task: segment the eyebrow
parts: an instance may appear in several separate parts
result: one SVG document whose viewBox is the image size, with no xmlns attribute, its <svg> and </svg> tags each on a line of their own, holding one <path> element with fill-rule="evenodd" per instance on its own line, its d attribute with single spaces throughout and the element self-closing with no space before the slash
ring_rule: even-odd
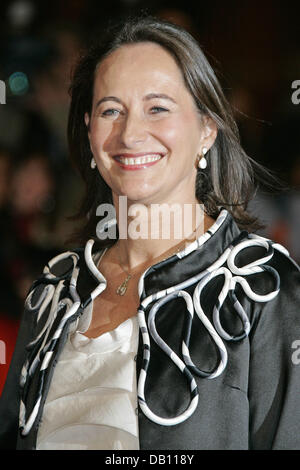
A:
<svg viewBox="0 0 300 470">
<path fill-rule="evenodd" d="M 142 99 L 145 101 L 146 101 L 157 98 L 166 99 L 171 101 L 176 104 L 175 100 L 169 96 L 165 94 L 161 93 L 151 93 L 147 95 Z"/>
<path fill-rule="evenodd" d="M 143 101 L 149 101 L 149 100 L 157 98 L 164 99 L 168 100 L 176 104 L 176 102 L 174 99 L 167 95 L 162 93 L 150 93 L 143 98 Z M 108 96 L 100 99 L 96 104 L 95 108 L 97 108 L 101 103 L 109 101 L 113 101 L 122 104 L 122 101 L 118 98 L 114 96 Z"/>
</svg>

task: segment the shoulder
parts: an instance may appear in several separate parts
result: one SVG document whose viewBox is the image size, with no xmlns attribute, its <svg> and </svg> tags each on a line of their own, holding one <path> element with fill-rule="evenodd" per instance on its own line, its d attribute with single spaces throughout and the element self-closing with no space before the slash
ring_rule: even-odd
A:
<svg viewBox="0 0 300 470">
<path fill-rule="evenodd" d="M 94 240 L 89 240 L 85 246 L 62 252 L 50 259 L 44 267 L 41 274 L 33 283 L 30 289 L 25 302 L 25 311 L 24 315 L 30 315 L 38 319 L 42 316 L 46 319 L 51 306 L 53 309 L 57 299 L 69 299 L 73 303 L 84 305 L 90 300 L 91 293 L 103 279 L 96 266 L 93 258 L 99 256 L 99 247 L 94 246 Z M 61 300 L 57 307 L 59 311 L 62 303 Z"/>
<path fill-rule="evenodd" d="M 74 249 L 64 251 L 59 253 L 55 256 L 50 259 L 44 267 L 42 275 L 45 276 L 51 277 L 51 275 L 60 276 L 65 276 L 78 262 L 80 260 L 84 257 L 84 247 L 79 247 Z"/>
<path fill-rule="evenodd" d="M 283 246 L 271 240 L 262 237 L 254 236 L 256 237 L 250 236 L 253 241 L 259 242 L 265 251 L 260 264 L 257 266 L 261 266 L 263 273 L 273 280 L 277 284 L 278 290 L 282 294 L 286 294 L 292 297 L 295 290 L 300 287 L 300 268 L 296 261 L 291 257 L 287 249 Z"/>
<path fill-rule="evenodd" d="M 275 343 L 276 337 L 279 342 L 285 337 L 290 343 L 295 336 L 300 336 L 300 270 L 299 266 L 296 262 L 289 254 L 285 247 L 271 240 L 256 235 L 248 234 L 248 250 L 244 252 L 242 262 L 239 260 L 244 269 L 242 270 L 244 279 L 249 284 L 249 292 L 254 302 L 254 310 L 256 318 L 252 334 L 255 337 L 260 336 L 262 340 L 270 343 L 270 337 Z"/>
<path fill-rule="evenodd" d="M 82 262 L 83 254 L 83 250 L 79 248 L 75 250 L 62 252 L 51 258 L 44 267 L 40 275 L 32 284 L 26 297 L 19 334 L 27 338 L 27 343 L 29 343 L 35 338 L 54 314 L 58 319 L 63 311 L 59 303 L 60 299 L 70 299 L 74 302 L 70 289 L 70 285 L 73 281 L 75 287 L 78 281 L 79 266 Z"/>
<path fill-rule="evenodd" d="M 81 265 L 84 260 L 84 248 L 76 248 L 78 249 L 69 250 L 59 253 L 50 259 L 43 268 L 40 276 L 32 284 L 25 303 L 25 308 L 28 304 L 30 305 L 35 298 L 50 285 L 57 285 L 61 281 L 70 279 L 75 267 Z"/>
<path fill-rule="evenodd" d="M 238 284 L 248 299 L 252 301 L 252 304 L 257 317 L 261 317 L 263 312 L 269 312 L 268 319 L 272 322 L 283 322 L 284 311 L 288 315 L 293 316 L 294 320 L 298 319 L 300 308 L 300 269 L 298 265 L 290 256 L 287 250 L 281 245 L 269 239 L 264 238 L 255 234 L 250 234 L 246 232 L 242 232 L 238 238 L 232 242 L 231 250 L 227 259 L 227 265 L 233 275 L 234 285 Z"/>
<path fill-rule="evenodd" d="M 258 235 L 245 232 L 241 232 L 240 236 L 231 243 L 233 247 L 228 258 L 227 262 L 231 270 L 236 273 L 244 276 L 250 279 L 252 274 L 255 275 L 266 273 L 270 275 L 268 277 L 277 278 L 277 273 L 280 278 L 279 282 L 280 286 L 285 287 L 292 282 L 299 282 L 300 278 L 300 268 L 296 261 L 291 257 L 287 249 L 283 246 L 271 240 Z M 264 276 L 256 276 L 262 279 Z"/>
</svg>

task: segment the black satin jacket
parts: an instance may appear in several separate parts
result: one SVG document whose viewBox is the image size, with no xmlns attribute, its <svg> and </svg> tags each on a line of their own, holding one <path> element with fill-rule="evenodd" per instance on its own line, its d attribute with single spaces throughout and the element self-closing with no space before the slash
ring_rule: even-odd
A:
<svg viewBox="0 0 300 470">
<path fill-rule="evenodd" d="M 266 249 L 261 246 L 247 246 L 236 256 L 236 265 L 243 268 L 252 262 L 253 272 L 239 276 L 245 279 L 252 292 L 263 296 L 273 291 L 277 280 L 278 293 L 272 300 L 256 301 L 247 295 L 241 281 L 235 284 L 234 295 L 247 314 L 251 327 L 249 334 L 237 341 L 223 340 L 228 356 L 227 364 L 221 374 L 214 378 L 201 377 L 191 371 L 196 382 L 199 400 L 194 413 L 181 423 L 170 426 L 161 425 L 148 418 L 139 407 L 138 417 L 140 448 L 153 450 L 252 449 L 300 449 L 300 271 L 295 262 L 275 245 L 271 259 L 265 259 Z M 44 322 L 37 323 L 36 313 L 25 308 L 14 354 L 3 393 L 0 400 L 0 449 L 35 449 L 38 427 L 55 365 L 64 346 L 72 320 L 64 325 L 60 340 L 56 346 L 43 379 L 43 391 L 38 415 L 27 435 L 22 437 L 19 427 L 19 413 L 21 397 L 20 379 L 22 367 L 29 353 L 26 347 L 40 332 L 48 315 L 44 313 Z M 180 258 L 174 256 L 151 267 L 145 275 L 141 301 L 162 290 L 176 285 L 211 267 L 228 248 L 249 239 L 249 234 L 240 231 L 230 214 L 226 213 L 222 223 L 199 248 Z M 145 401 L 152 412 L 163 418 L 172 418 L 186 411 L 191 399 L 191 394 L 187 379 L 171 359 L 150 336 L 150 359 L 145 387 Z M 182 342 L 186 332 L 188 315 L 186 305 L 182 298 L 174 298 L 160 307 L 156 317 L 156 329 L 160 336 L 176 355 L 182 358 Z M 222 328 L 233 336 L 239 336 L 242 324 L 228 295 L 221 306 L 218 298 L 224 283 L 224 276 L 219 275 L 211 278 L 201 292 L 202 305 L 206 316 L 213 326 L 214 309 L 217 305 Z M 220 360 L 220 353 L 207 329 L 197 315 L 193 316 L 189 349 L 190 356 L 194 364 L 203 371 L 213 371 Z M 79 272 L 77 286 L 82 308 L 86 305 L 98 283 L 85 262 L 83 251 L 79 249 Z M 41 385 L 36 371 L 31 378 L 26 394 L 26 413 L 30 414 L 35 405 Z M 138 379 L 145 364 L 143 341 L 141 331 L 136 365 Z M 66 272 L 66 263 L 60 263 L 58 275 Z M 195 283 L 185 289 L 192 295 L 195 289 Z M 45 288 L 46 283 L 38 282 L 39 293 Z M 146 321 L 152 303 L 145 310 Z M 69 292 L 66 280 L 64 296 Z M 62 318 L 60 311 L 57 315 L 57 323 Z"/>
</svg>

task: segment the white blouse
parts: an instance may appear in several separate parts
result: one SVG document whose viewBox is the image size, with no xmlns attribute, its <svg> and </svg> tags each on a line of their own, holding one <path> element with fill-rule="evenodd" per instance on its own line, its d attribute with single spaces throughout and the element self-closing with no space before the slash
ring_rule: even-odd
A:
<svg viewBox="0 0 300 470">
<path fill-rule="evenodd" d="M 69 336 L 63 351 L 55 368 L 49 392 L 44 406 L 43 417 L 38 431 L 37 442 L 37 450 L 139 450 L 137 407 L 136 364 L 135 360 L 138 346 L 138 326 L 137 317 L 130 318 L 113 330 L 93 339 L 86 337 L 83 333 L 88 329 L 92 316 L 92 304 L 90 304 Z"/>
</svg>

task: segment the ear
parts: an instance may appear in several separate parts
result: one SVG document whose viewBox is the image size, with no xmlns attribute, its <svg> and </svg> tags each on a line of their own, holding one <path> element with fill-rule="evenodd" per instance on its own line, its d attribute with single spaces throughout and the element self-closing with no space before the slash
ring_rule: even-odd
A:
<svg viewBox="0 0 300 470">
<path fill-rule="evenodd" d="M 88 136 L 90 139 L 90 118 L 88 113 L 87 112 L 84 114 L 84 118 L 85 124 L 88 130 Z"/>
<path fill-rule="evenodd" d="M 202 115 L 202 131 L 200 145 L 199 153 L 201 154 L 203 149 L 201 148 L 206 147 L 208 151 L 213 145 L 217 136 L 217 126 L 214 120 L 205 114 L 203 117 Z"/>
</svg>

